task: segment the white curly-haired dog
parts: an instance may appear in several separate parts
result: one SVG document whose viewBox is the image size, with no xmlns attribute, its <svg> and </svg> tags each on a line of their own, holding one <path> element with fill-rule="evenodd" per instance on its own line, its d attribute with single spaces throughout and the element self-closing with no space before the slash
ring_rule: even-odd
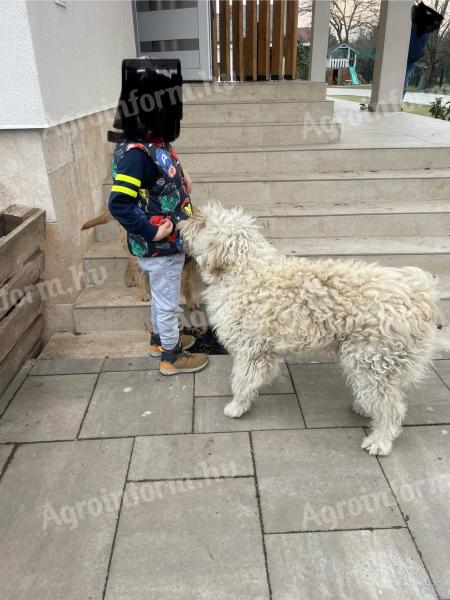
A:
<svg viewBox="0 0 450 600">
<path fill-rule="evenodd" d="M 282 255 L 262 236 L 254 219 L 239 208 L 227 210 L 218 204 L 211 204 L 195 211 L 192 218 L 181 223 L 180 228 L 188 251 L 196 260 L 206 287 L 204 294 L 208 315 L 220 341 L 233 357 L 232 383 L 233 399 L 226 406 L 224 412 L 228 417 L 239 417 L 248 410 L 259 388 L 273 379 L 278 371 L 280 359 L 307 350 L 333 347 L 338 350 L 344 370 L 353 387 L 355 398 L 353 410 L 372 419 L 372 432 L 362 441 L 362 447 L 372 454 L 388 455 L 393 441 L 400 434 L 402 420 L 405 414 L 404 389 L 424 377 L 434 347 L 437 328 L 433 320 L 436 313 L 438 294 L 431 275 L 415 267 L 389 268 L 353 260 L 327 260 L 289 259 Z"/>
</svg>

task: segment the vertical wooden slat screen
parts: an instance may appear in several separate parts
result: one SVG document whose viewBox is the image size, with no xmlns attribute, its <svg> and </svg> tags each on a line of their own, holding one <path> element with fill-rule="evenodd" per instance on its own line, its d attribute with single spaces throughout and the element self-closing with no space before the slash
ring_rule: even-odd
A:
<svg viewBox="0 0 450 600">
<path fill-rule="evenodd" d="M 284 30 L 286 7 L 286 0 L 273 0 L 273 16 L 272 39 L 271 73 L 272 79 L 281 79 L 283 76 L 284 41 Z"/>
<path fill-rule="evenodd" d="M 260 0 L 259 4 L 258 27 L 258 45 L 257 78 L 260 80 L 268 80 L 270 77 L 270 4 L 269 0 Z"/>
<path fill-rule="evenodd" d="M 295 79 L 297 70 L 296 66 L 297 58 L 297 24 L 299 0 L 287 0 L 286 29 L 285 52 L 285 64 L 284 77 L 287 79 Z"/>
<path fill-rule="evenodd" d="M 247 0 L 246 5 L 246 21 L 245 52 L 244 64 L 245 66 L 245 76 L 246 80 L 256 80 L 257 76 L 257 0 Z"/>
<path fill-rule="evenodd" d="M 231 80 L 230 57 L 230 7 L 229 0 L 219 0 L 219 32 L 220 54 L 220 76 L 222 80 Z"/>
<path fill-rule="evenodd" d="M 233 51 L 233 69 L 235 80 L 244 81 L 244 48 L 243 25 L 243 0 L 233 0 L 232 5 L 232 29 Z"/>
<path fill-rule="evenodd" d="M 219 68 L 217 54 L 217 23 L 216 4 L 216 0 L 210 0 L 211 24 L 211 42 L 212 64 L 212 71 L 213 79 L 217 81 L 219 74 Z"/>
<path fill-rule="evenodd" d="M 245 37 L 244 33 L 244 7 L 243 0 L 219 0 L 218 5 L 220 10 L 216 11 L 217 0 L 211 0 L 211 40 L 213 49 L 212 68 L 214 78 L 218 72 L 222 81 L 230 81 L 233 74 L 233 80 L 241 80 L 290 79 L 296 78 L 298 0 L 274 0 L 272 5 L 270 0 L 247 0 L 245 6 Z M 217 68 L 217 58 L 214 52 L 217 40 L 217 19 L 218 19 L 220 63 Z M 233 67 L 231 70 L 231 52 L 233 56 Z M 272 24 L 270 14 L 272 6 Z"/>
</svg>

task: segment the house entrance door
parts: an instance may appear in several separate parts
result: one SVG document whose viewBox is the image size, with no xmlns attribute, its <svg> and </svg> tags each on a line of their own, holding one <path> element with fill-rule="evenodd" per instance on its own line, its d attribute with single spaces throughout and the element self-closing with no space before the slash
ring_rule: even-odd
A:
<svg viewBox="0 0 450 600">
<path fill-rule="evenodd" d="M 178 58 L 181 62 L 183 77 L 185 81 L 211 81 L 210 7 L 210 3 L 204 0 L 138 0 L 133 3 L 137 48 L 138 56 L 146 55 L 163 58 Z"/>
</svg>

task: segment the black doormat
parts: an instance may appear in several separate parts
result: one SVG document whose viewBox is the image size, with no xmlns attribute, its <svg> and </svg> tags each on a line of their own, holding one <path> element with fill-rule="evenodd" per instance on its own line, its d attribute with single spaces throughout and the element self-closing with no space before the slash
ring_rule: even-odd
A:
<svg viewBox="0 0 450 600">
<path fill-rule="evenodd" d="M 189 349 L 189 352 L 204 352 L 210 355 L 226 355 L 228 354 L 217 338 L 213 329 L 209 328 L 206 331 L 202 329 L 183 329 L 184 333 L 190 334 L 195 336 L 197 340 L 193 347 Z"/>
</svg>

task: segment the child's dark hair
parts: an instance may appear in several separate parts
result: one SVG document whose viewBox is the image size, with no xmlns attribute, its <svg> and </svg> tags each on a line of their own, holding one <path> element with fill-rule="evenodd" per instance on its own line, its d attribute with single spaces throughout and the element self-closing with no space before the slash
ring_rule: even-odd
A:
<svg viewBox="0 0 450 600">
<path fill-rule="evenodd" d="M 146 57 L 135 59 L 125 59 L 122 63 L 122 89 L 116 112 L 113 126 L 117 131 L 108 131 L 108 141 L 117 142 L 128 140 L 144 140 L 150 131 L 153 137 L 162 139 L 167 142 L 175 140 L 179 135 L 182 116 L 182 87 L 181 64 L 178 59 L 153 59 Z"/>
</svg>

